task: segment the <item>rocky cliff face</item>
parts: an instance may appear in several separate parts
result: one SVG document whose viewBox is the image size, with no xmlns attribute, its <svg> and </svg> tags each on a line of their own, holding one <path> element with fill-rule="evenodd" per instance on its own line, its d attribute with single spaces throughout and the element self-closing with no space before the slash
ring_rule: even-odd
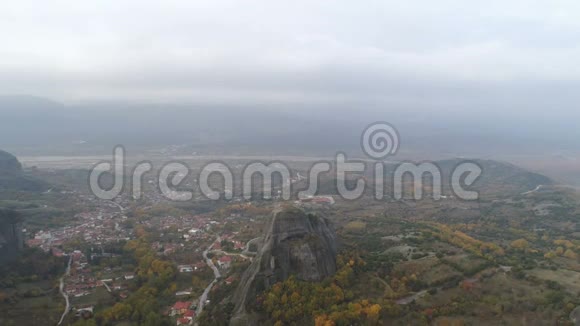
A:
<svg viewBox="0 0 580 326">
<path fill-rule="evenodd" d="M 306 281 L 320 281 L 336 272 L 336 265 L 337 243 L 336 236 L 328 220 L 313 215 L 309 215 L 297 208 L 287 208 L 274 211 L 269 231 L 265 236 L 263 246 L 253 262 L 244 274 L 233 298 L 235 305 L 234 314 L 230 325 L 247 325 L 252 324 L 251 317 L 247 310 L 247 304 L 255 299 L 256 295 L 278 282 L 286 280 L 289 276 L 293 275 L 298 279 Z"/>
<path fill-rule="evenodd" d="M 22 167 L 20 163 L 17 158 L 13 155 L 7 152 L 0 150 L 0 173 L 20 173 L 22 169 Z"/>
<path fill-rule="evenodd" d="M 22 222 L 22 218 L 20 214 L 12 210 L 0 208 L 0 266 L 15 259 L 18 252 L 23 247 Z"/>
<path fill-rule="evenodd" d="M 31 191 L 36 192 L 48 189 L 48 185 L 42 181 L 30 176 L 23 172 L 22 165 L 15 156 L 7 152 L 0 150 L 0 191 Z"/>
</svg>

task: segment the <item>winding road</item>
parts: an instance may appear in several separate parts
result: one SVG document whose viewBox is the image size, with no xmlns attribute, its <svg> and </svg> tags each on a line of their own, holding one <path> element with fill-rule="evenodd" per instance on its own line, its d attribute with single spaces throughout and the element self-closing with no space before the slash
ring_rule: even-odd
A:
<svg viewBox="0 0 580 326">
<path fill-rule="evenodd" d="M 64 278 L 70 274 L 70 269 L 72 261 L 72 255 L 71 255 L 68 262 L 67 268 L 65 274 L 60 279 L 59 290 L 60 294 L 65 298 L 66 304 L 65 310 L 62 315 L 58 324 L 56 325 L 61 325 L 69 311 L 70 311 L 70 303 L 68 295 L 64 290 Z"/>
<path fill-rule="evenodd" d="M 201 296 L 200 295 L 198 306 L 196 312 L 196 316 L 199 316 L 202 312 L 209 293 L 209 292 L 221 276 L 219 270 L 212 261 L 207 255 L 213 246 L 214 242 L 203 252 L 203 257 L 206 261 L 206 263 L 213 271 L 214 275 L 214 279 L 206 288 Z M 221 236 L 217 236 L 216 242 L 221 242 Z"/>
<path fill-rule="evenodd" d="M 125 208 L 123 206 L 116 202 L 112 200 L 111 200 L 107 202 L 111 203 L 119 208 L 121 214 L 123 214 L 125 210 Z"/>
<path fill-rule="evenodd" d="M 532 190 L 522 193 L 521 195 L 526 195 L 534 193 L 540 190 L 543 186 L 544 185 L 538 185 L 537 187 Z"/>
<path fill-rule="evenodd" d="M 245 248 L 242 252 L 243 255 L 254 255 L 260 250 L 258 250 L 255 252 L 250 252 L 249 250 L 251 243 L 255 242 L 256 241 L 262 240 L 262 237 L 258 237 L 253 239 L 252 239 L 247 242 Z"/>
</svg>

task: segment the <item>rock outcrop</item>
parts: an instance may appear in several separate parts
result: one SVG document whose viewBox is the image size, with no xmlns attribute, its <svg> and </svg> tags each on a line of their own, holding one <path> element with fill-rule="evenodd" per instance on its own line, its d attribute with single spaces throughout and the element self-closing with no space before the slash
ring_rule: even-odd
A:
<svg viewBox="0 0 580 326">
<path fill-rule="evenodd" d="M 0 266 L 15 259 L 17 254 L 23 247 L 22 222 L 22 216 L 18 213 L 16 211 L 0 208 Z"/>
<path fill-rule="evenodd" d="M 15 156 L 0 149 L 0 191 L 27 191 L 38 192 L 48 189 L 48 185 L 44 182 L 28 175 L 23 170 L 22 165 Z"/>
<path fill-rule="evenodd" d="M 285 208 L 274 211 L 269 230 L 265 236 L 263 245 L 252 264 L 245 272 L 233 297 L 235 305 L 234 313 L 229 325 L 246 325 L 253 324 L 251 315 L 248 311 L 248 303 L 255 299 L 257 294 L 269 288 L 274 284 L 285 280 L 293 274 L 298 280 L 311 281 L 320 281 L 336 272 L 337 241 L 335 233 L 327 219 L 308 214 L 297 208 Z"/>
<path fill-rule="evenodd" d="M 15 156 L 7 152 L 0 150 L 0 173 L 20 173 L 22 169 L 22 166 L 18 160 Z"/>
</svg>

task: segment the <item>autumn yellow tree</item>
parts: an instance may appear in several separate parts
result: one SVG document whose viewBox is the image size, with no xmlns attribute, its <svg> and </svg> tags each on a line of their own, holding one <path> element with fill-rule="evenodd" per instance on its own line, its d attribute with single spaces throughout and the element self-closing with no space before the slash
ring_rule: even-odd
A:
<svg viewBox="0 0 580 326">
<path fill-rule="evenodd" d="M 519 239 L 514 241 L 510 244 L 512 248 L 520 250 L 526 250 L 529 246 L 529 244 L 527 240 L 523 239 Z"/>
<path fill-rule="evenodd" d="M 577 254 L 570 249 L 568 249 L 564 252 L 563 256 L 570 259 L 575 259 L 573 260 L 577 259 Z"/>
</svg>

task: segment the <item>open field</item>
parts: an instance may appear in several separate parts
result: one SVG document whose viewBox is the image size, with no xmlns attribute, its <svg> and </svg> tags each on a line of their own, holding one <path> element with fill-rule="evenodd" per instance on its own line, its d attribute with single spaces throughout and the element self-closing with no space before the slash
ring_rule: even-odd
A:
<svg viewBox="0 0 580 326">
<path fill-rule="evenodd" d="M 553 281 L 558 283 L 564 287 L 569 293 L 576 295 L 580 294 L 580 273 L 574 271 L 563 269 L 559 269 L 555 271 L 551 270 L 537 268 L 529 272 L 529 274 L 543 280 Z"/>
</svg>

